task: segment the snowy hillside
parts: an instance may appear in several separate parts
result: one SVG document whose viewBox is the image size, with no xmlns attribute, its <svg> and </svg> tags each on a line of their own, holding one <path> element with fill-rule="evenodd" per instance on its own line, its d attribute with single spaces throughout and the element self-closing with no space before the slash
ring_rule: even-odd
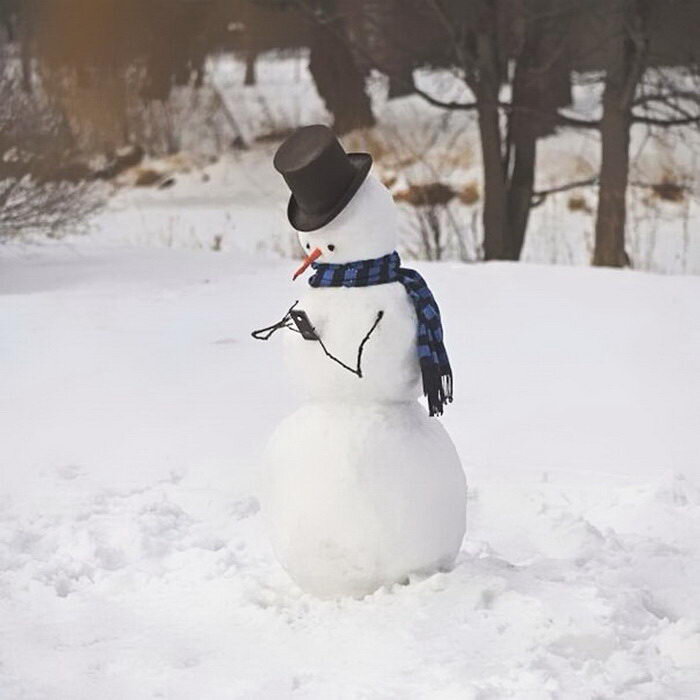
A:
<svg viewBox="0 0 700 700">
<path fill-rule="evenodd" d="M 248 332 L 279 319 L 299 290 L 289 279 L 294 263 L 251 254 L 123 245 L 117 234 L 34 246 L 5 244 L 0 254 L 0 697 L 7 700 L 307 698 L 654 698 L 693 699 L 700 695 L 700 279 L 582 268 L 502 264 L 418 263 L 441 305 L 456 382 L 456 400 L 443 417 L 464 462 L 470 487 L 467 536 L 455 570 L 378 592 L 363 601 L 319 602 L 299 592 L 273 559 L 260 520 L 255 492 L 260 453 L 267 434 L 298 404 L 282 372 L 280 338 L 257 344 Z M 330 445 L 309 445 L 310 455 L 333 450 Z"/>
</svg>

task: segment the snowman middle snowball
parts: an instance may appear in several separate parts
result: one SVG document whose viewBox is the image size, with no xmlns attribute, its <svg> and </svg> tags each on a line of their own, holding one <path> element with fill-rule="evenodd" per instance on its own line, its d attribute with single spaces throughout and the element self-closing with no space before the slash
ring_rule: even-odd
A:
<svg viewBox="0 0 700 700">
<path fill-rule="evenodd" d="M 325 598 L 367 595 L 382 586 L 406 580 L 410 574 L 451 568 L 465 533 L 466 481 L 456 449 L 440 422 L 430 417 L 416 399 L 421 395 L 421 368 L 417 351 L 418 321 L 415 308 L 402 282 L 393 281 L 362 286 L 311 287 L 300 299 L 297 307 L 304 310 L 324 345 L 348 365 L 353 365 L 359 344 L 381 312 L 380 320 L 363 350 L 361 378 L 327 359 L 319 343 L 307 340 L 297 333 L 285 333 L 285 361 L 306 402 L 276 428 L 266 448 L 260 500 L 273 548 L 281 564 L 304 591 Z M 338 181 L 337 193 L 355 188 L 347 202 L 327 220 L 325 216 L 339 198 L 326 195 L 325 209 L 299 214 L 300 205 L 314 201 L 307 176 L 294 207 L 290 202 L 289 216 L 291 224 L 309 229 L 298 233 L 305 254 L 316 251 L 316 263 L 339 265 L 382 258 L 395 250 L 398 234 L 398 212 L 389 191 L 370 173 L 346 186 L 355 175 L 348 170 Z M 319 158 L 318 148 L 300 159 L 308 164 Z M 294 195 L 300 184 L 285 175 Z M 300 155 L 294 133 L 288 140 Z M 306 127 L 327 140 L 317 127 Z"/>
</svg>

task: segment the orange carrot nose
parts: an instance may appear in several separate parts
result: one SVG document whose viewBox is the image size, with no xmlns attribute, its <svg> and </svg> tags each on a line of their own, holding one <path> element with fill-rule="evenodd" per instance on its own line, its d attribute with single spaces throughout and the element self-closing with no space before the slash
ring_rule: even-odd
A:
<svg viewBox="0 0 700 700">
<path fill-rule="evenodd" d="M 318 258 L 322 253 L 321 248 L 315 248 L 304 260 L 302 264 L 293 275 L 293 281 L 306 270 L 310 264 Z"/>
</svg>

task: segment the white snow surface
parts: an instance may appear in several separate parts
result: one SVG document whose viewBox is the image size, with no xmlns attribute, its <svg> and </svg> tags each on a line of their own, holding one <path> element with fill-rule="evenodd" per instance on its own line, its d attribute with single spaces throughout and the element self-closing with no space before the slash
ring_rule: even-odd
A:
<svg viewBox="0 0 700 700">
<path fill-rule="evenodd" d="M 0 697 L 12 700 L 293 698 L 698 698 L 700 688 L 700 279 L 625 271 L 509 264 L 415 264 L 429 282 L 442 310 L 457 392 L 442 421 L 455 442 L 470 482 L 466 537 L 454 570 L 382 589 L 362 600 L 321 601 L 300 592 L 276 561 L 262 527 L 255 487 L 263 445 L 273 429 L 299 402 L 284 378 L 280 339 L 258 344 L 248 334 L 282 315 L 305 283 L 289 281 L 295 265 L 238 253 L 130 247 L 96 238 L 34 246 L 6 244 L 0 252 Z M 310 458 L 325 456 L 328 445 L 308 446 Z"/>
</svg>

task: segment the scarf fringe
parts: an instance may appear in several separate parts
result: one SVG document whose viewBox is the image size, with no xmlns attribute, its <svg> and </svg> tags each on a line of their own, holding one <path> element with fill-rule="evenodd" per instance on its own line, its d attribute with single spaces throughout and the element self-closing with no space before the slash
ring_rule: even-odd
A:
<svg viewBox="0 0 700 700">
<path fill-rule="evenodd" d="M 438 370 L 433 366 L 422 366 L 423 392 L 428 401 L 429 414 L 431 417 L 443 415 L 445 404 L 453 402 L 453 379 L 451 370 Z"/>
</svg>

